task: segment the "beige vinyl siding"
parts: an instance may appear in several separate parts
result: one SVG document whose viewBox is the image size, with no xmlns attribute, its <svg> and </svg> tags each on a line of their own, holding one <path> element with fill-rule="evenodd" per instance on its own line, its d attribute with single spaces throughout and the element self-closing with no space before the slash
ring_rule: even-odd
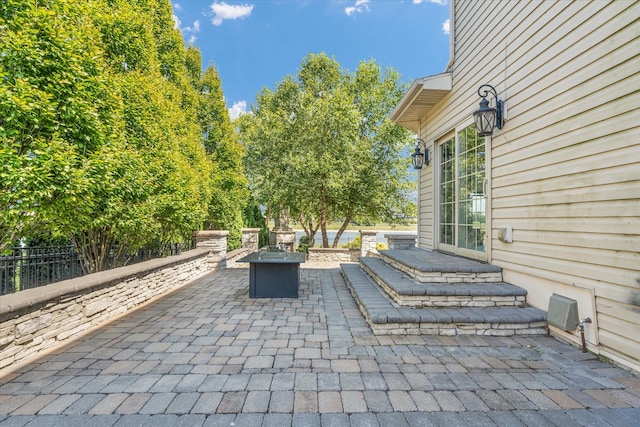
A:
<svg viewBox="0 0 640 427">
<path fill-rule="evenodd" d="M 437 161 L 437 149 L 426 137 L 425 130 L 425 126 L 421 126 L 418 136 L 424 140 L 431 153 L 431 163 L 427 166 L 423 166 L 423 169 L 419 171 L 419 179 L 418 184 L 419 188 L 418 203 L 418 223 L 417 227 L 418 241 L 418 247 L 431 250 L 433 249 L 434 235 L 433 237 L 434 229 L 434 193 L 433 180 L 434 166 Z"/>
<path fill-rule="evenodd" d="M 506 126 L 492 138 L 492 251 L 490 260 L 528 283 L 515 283 L 527 288 L 533 300 L 545 301 L 549 295 L 538 295 L 537 280 L 557 283 L 559 292 L 571 292 L 571 286 L 595 292 L 596 321 L 600 352 L 637 368 L 640 362 L 640 2 L 543 2 L 503 2 L 501 10 L 482 10 L 471 4 L 457 12 L 456 30 L 473 29 L 479 20 L 496 24 L 492 31 L 495 51 L 504 54 L 478 61 L 479 46 L 467 45 L 465 51 L 472 54 L 454 65 L 461 68 L 454 76 L 454 86 L 467 75 L 482 74 L 478 67 L 492 68 L 493 75 L 487 79 L 508 102 Z M 513 244 L 506 244 L 496 240 L 498 227 L 513 226 Z M 474 43 L 478 40 L 471 35 L 459 34 L 461 40 Z M 477 62 L 470 70 L 465 64 Z"/>
<path fill-rule="evenodd" d="M 506 277 L 512 277 L 528 290 L 532 301 L 545 310 L 551 291 L 571 296 L 580 289 L 595 293 L 595 351 L 640 370 L 640 1 L 549 1 L 501 1 L 498 8 L 481 1 L 456 1 L 454 8 L 454 57 L 452 63 L 453 88 L 449 96 L 423 121 L 429 144 L 469 121 L 479 102 L 476 88 L 485 83 L 491 84 L 507 104 L 506 124 L 489 140 L 491 231 L 489 261 L 503 267 Z M 431 170 L 427 177 L 423 171 L 420 209 L 433 215 L 433 174 Z M 498 228 L 513 226 L 513 244 L 497 241 Z M 419 230 L 421 241 L 438 238 L 421 226 Z M 593 307 L 581 307 L 582 314 Z"/>
<path fill-rule="evenodd" d="M 430 176 L 433 172 L 433 165 L 434 159 L 432 158 L 432 163 L 429 167 L 424 167 L 421 174 L 420 185 L 421 196 L 419 200 L 418 211 L 418 234 L 419 238 L 418 242 L 418 246 L 425 249 L 433 249 L 433 244 L 434 238 L 433 233 L 438 231 L 433 229 L 434 217 L 433 181 Z M 432 149 L 432 155 L 433 157 L 433 147 Z"/>
</svg>

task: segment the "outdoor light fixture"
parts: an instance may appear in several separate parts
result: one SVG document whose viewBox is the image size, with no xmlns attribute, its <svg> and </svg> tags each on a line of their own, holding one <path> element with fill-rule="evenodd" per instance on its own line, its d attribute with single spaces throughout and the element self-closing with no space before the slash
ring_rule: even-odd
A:
<svg viewBox="0 0 640 427">
<path fill-rule="evenodd" d="M 482 97 L 480 104 L 480 108 L 473 113 L 475 125 L 478 135 L 479 136 L 490 136 L 492 133 L 494 128 L 502 129 L 504 123 L 503 112 L 503 101 L 499 100 L 495 88 L 487 84 L 483 84 L 478 90 L 478 95 Z M 490 108 L 487 98 L 490 92 L 495 97 L 495 108 Z"/>
<path fill-rule="evenodd" d="M 417 170 L 421 169 L 423 165 L 430 165 L 430 151 L 426 144 L 423 140 L 418 138 L 416 141 L 416 145 L 414 153 L 410 155 L 412 159 L 413 168 Z M 423 153 L 420 148 L 421 144 L 424 149 Z"/>
</svg>

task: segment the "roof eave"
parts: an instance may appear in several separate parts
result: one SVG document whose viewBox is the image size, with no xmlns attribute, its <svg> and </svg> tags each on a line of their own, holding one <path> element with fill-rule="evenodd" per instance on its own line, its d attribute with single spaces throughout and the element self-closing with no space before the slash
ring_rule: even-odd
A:
<svg viewBox="0 0 640 427">
<path fill-rule="evenodd" d="M 393 111 L 390 116 L 391 120 L 401 126 L 418 134 L 421 118 L 431 111 L 435 105 L 451 91 L 452 87 L 451 73 L 447 72 L 415 80 Z"/>
</svg>

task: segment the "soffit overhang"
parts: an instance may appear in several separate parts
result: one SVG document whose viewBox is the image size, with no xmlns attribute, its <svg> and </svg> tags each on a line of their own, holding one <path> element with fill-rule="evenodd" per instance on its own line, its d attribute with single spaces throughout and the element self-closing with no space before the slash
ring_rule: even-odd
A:
<svg viewBox="0 0 640 427">
<path fill-rule="evenodd" d="M 447 72 L 414 80 L 414 82 L 390 115 L 391 120 L 401 126 L 418 134 L 421 119 L 435 107 L 452 89 L 452 82 L 451 73 Z"/>
</svg>

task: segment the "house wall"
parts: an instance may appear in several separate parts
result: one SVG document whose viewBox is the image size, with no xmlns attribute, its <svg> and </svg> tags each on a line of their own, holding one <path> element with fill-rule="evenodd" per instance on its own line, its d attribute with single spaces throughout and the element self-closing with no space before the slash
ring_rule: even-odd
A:
<svg viewBox="0 0 640 427">
<path fill-rule="evenodd" d="M 503 1 L 497 8 L 480 1 L 456 1 L 454 7 L 454 55 L 452 61 L 453 90 L 424 120 L 422 137 L 432 144 L 457 127 L 469 124 L 480 99 L 476 90 L 484 82 L 493 85 L 507 106 L 505 126 L 487 142 L 491 167 L 489 177 L 491 226 L 488 261 L 503 267 L 504 279 L 527 289 L 529 303 L 546 311 L 550 295 L 554 292 L 578 300 L 580 318 L 590 316 L 594 323 L 585 327 L 589 349 L 622 364 L 640 370 L 640 2 L 630 1 L 569 2 L 565 1 Z M 434 246 L 433 188 L 434 164 L 421 172 L 419 246 L 427 248 Z M 513 244 L 497 240 L 498 228 L 513 226 Z M 578 343 L 579 337 L 575 331 L 567 333 L 553 329 L 553 333 Z"/>
<path fill-rule="evenodd" d="M 434 212 L 434 185 L 433 175 L 435 168 L 436 161 L 437 163 L 435 146 L 428 139 L 424 139 L 428 146 L 430 145 L 431 155 L 431 160 L 430 165 L 425 165 L 418 175 L 419 179 L 418 191 L 419 191 L 417 234 L 417 246 L 426 249 L 434 249 Z M 421 125 L 419 135 L 423 135 L 427 126 Z"/>
</svg>

